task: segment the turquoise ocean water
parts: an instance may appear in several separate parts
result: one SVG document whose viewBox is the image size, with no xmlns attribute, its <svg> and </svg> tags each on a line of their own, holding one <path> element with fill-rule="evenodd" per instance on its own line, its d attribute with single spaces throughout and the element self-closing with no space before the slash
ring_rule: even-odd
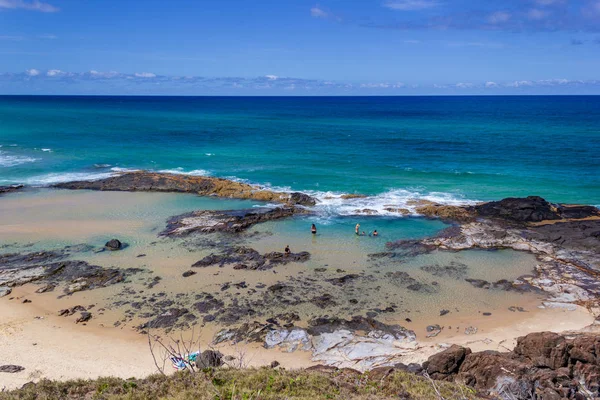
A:
<svg viewBox="0 0 600 400">
<path fill-rule="evenodd" d="M 383 211 L 386 205 L 402 205 L 410 198 L 425 198 L 450 203 L 497 199 L 509 196 L 540 195 L 551 201 L 600 205 L 600 96 L 454 97 L 72 97 L 0 96 L 0 185 L 20 183 L 42 185 L 69 180 L 102 178 L 123 169 L 145 169 L 234 178 L 265 185 L 313 193 L 322 199 L 321 208 L 325 214 L 350 215 L 359 207 Z M 359 193 L 374 196 L 368 199 L 345 201 L 338 197 L 343 193 Z"/>
</svg>

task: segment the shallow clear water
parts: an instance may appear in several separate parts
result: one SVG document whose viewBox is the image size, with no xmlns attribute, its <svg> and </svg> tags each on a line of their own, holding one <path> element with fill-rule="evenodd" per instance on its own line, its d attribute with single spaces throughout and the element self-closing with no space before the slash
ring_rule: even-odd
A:
<svg viewBox="0 0 600 400">
<path fill-rule="evenodd" d="M 258 183 L 316 192 L 322 199 L 330 192 L 362 193 L 381 197 L 368 208 L 377 208 L 389 203 L 400 204 L 408 198 L 426 197 L 443 202 L 498 199 L 509 196 L 540 195 L 552 201 L 600 205 L 600 96 L 444 97 L 243 98 L 204 97 L 196 98 L 154 97 L 26 97 L 0 96 L 0 184 L 15 183 L 46 184 L 59 181 L 108 176 L 117 168 L 138 168 L 239 178 Z M 329 214 L 352 214 L 355 205 L 330 201 Z"/>
<path fill-rule="evenodd" d="M 439 221 L 420 218 L 349 217 L 323 219 L 318 216 L 306 216 L 256 225 L 243 235 L 193 235 L 183 238 L 161 238 L 157 237 L 169 216 L 199 209 L 238 209 L 261 205 L 257 202 L 208 198 L 181 194 L 75 191 L 45 189 L 29 190 L 3 196 L 0 209 L 0 253 L 45 250 L 83 243 L 99 248 L 114 236 L 128 245 L 125 249 L 115 252 L 87 251 L 73 254 L 72 258 L 107 267 L 142 268 L 147 271 L 136 275 L 125 285 L 141 294 L 165 292 L 169 298 L 189 298 L 191 307 L 196 293 L 207 292 L 227 301 L 263 301 L 264 288 L 277 283 L 298 285 L 298 295 L 305 301 L 294 307 L 283 303 L 269 303 L 263 311 L 270 316 L 282 312 L 298 312 L 304 319 L 325 314 L 349 317 L 393 306 L 395 311 L 379 314 L 382 320 L 395 323 L 409 317 L 414 321 L 413 327 L 424 330 L 426 325 L 439 320 L 439 311 L 446 308 L 452 314 L 438 322 L 459 321 L 465 327 L 484 312 L 493 312 L 495 318 L 516 317 L 506 309 L 514 305 L 534 309 L 537 299 L 535 295 L 475 288 L 465 281 L 465 277 L 489 280 L 512 279 L 532 271 L 537 260 L 530 254 L 511 251 L 491 251 L 435 252 L 412 258 L 372 259 L 369 254 L 386 251 L 386 242 L 401 239 L 415 239 L 431 235 L 448 226 Z M 282 250 L 288 243 L 294 252 L 307 251 L 311 253 L 310 261 L 278 266 L 266 271 L 234 270 L 231 265 L 223 267 L 192 268 L 197 274 L 187 278 L 182 277 L 182 272 L 190 270 L 192 264 L 210 253 L 218 253 L 224 245 L 248 245 L 263 253 Z M 85 301 L 110 309 L 115 301 L 130 299 L 120 284 L 111 287 L 84 293 Z M 460 276 L 437 276 L 421 268 L 430 265 L 459 265 L 463 272 Z M 314 296 L 332 295 L 335 304 L 322 308 L 311 301 Z M 356 222 L 367 232 L 377 229 L 381 237 L 356 236 L 353 229 Z M 361 276 L 341 286 L 330 281 L 348 274 Z M 223 285 L 244 281 L 246 289 L 222 290 Z M 121 312 L 115 308 L 102 321 L 111 325 Z M 160 275 L 162 279 L 151 291 L 147 287 L 147 279 Z M 406 272 L 412 281 L 403 283 L 391 274 Z M 310 234 L 310 224 L 317 222 L 318 235 Z M 410 289 L 408 283 L 418 283 L 422 288 Z"/>
</svg>

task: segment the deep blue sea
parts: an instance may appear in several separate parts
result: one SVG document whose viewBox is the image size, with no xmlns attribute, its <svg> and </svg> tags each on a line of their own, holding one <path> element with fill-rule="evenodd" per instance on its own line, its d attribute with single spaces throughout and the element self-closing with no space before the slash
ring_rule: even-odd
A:
<svg viewBox="0 0 600 400">
<path fill-rule="evenodd" d="M 424 198 L 451 203 L 497 199 L 509 196 L 540 195 L 551 201 L 600 205 L 600 96 L 396 97 L 102 97 L 0 96 L 0 185 L 20 183 L 42 185 L 68 180 L 101 178 L 124 169 L 143 169 L 235 178 L 259 184 L 314 193 L 323 200 L 322 207 L 336 213 L 351 214 L 358 206 L 383 210 L 388 205 L 401 205 L 411 198 Z M 343 193 L 358 193 L 376 196 L 365 200 L 344 201 L 338 197 Z"/>
</svg>

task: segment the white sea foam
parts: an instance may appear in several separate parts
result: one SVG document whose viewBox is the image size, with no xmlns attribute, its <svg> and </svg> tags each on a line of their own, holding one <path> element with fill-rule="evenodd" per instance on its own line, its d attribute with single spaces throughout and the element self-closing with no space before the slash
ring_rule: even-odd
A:
<svg viewBox="0 0 600 400">
<path fill-rule="evenodd" d="M 23 164 L 37 161 L 37 159 L 32 157 L 17 155 L 10 154 L 2 151 L 0 151 L 0 167 L 11 167 Z"/>
<path fill-rule="evenodd" d="M 25 180 L 25 184 L 36 186 L 44 186 L 59 183 L 74 181 L 88 181 L 109 178 L 115 174 L 112 172 L 107 172 L 105 173 L 53 173 L 32 177 Z"/>
<path fill-rule="evenodd" d="M 315 207 L 315 211 L 324 216 L 333 216 L 340 215 L 344 216 L 363 215 L 398 216 L 403 215 L 396 210 L 401 209 L 408 210 L 410 215 L 417 215 L 415 209 L 417 205 L 413 203 L 414 201 L 425 200 L 441 204 L 450 205 L 460 205 L 475 204 L 476 201 L 468 199 L 456 194 L 437 192 L 425 192 L 416 190 L 396 189 L 372 196 L 355 198 L 343 198 L 344 193 L 328 192 L 306 192 L 319 200 Z"/>
<path fill-rule="evenodd" d="M 46 152 L 52 152 L 52 149 L 48 148 L 42 148 L 41 151 Z"/>
<path fill-rule="evenodd" d="M 200 176 L 209 176 L 210 172 L 202 169 L 198 169 L 189 171 L 185 171 L 183 168 L 179 167 L 177 168 L 171 169 L 159 170 L 158 172 L 162 173 L 179 174 L 183 175 Z"/>
<path fill-rule="evenodd" d="M 479 201 L 466 198 L 458 193 L 431 192 L 415 189 L 394 189 L 377 195 L 353 198 L 343 198 L 348 193 L 325 191 L 302 191 L 317 199 L 317 204 L 313 209 L 320 217 L 327 218 L 338 216 L 371 215 L 384 216 L 403 216 L 399 209 L 409 210 L 409 215 L 418 215 L 415 210 L 419 205 L 414 203 L 423 200 L 430 201 L 438 204 L 451 205 L 469 205 L 478 203 Z M 250 181 L 234 177 L 227 177 L 227 179 L 254 185 L 261 189 L 290 193 L 296 191 L 289 187 L 275 186 L 268 184 L 256 184 Z"/>
</svg>

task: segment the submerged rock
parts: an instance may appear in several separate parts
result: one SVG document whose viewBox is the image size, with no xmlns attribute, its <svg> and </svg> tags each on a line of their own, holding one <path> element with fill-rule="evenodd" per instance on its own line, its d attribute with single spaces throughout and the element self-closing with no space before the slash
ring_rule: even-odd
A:
<svg viewBox="0 0 600 400">
<path fill-rule="evenodd" d="M 18 191 L 24 188 L 24 185 L 10 185 L 8 186 L 0 186 L 0 195 L 6 194 Z"/>
<path fill-rule="evenodd" d="M 112 239 L 105 244 L 105 248 L 111 251 L 116 251 L 121 249 L 123 245 L 118 239 Z"/>
<path fill-rule="evenodd" d="M 262 255 L 253 249 L 245 247 L 228 248 L 221 254 L 210 254 L 192 265 L 194 267 L 224 266 L 233 264 L 235 269 L 262 270 L 270 269 L 277 265 L 283 265 L 294 262 L 307 262 L 310 258 L 310 253 L 303 251 L 304 252 L 286 254 L 281 252 L 273 252 Z"/>
</svg>

